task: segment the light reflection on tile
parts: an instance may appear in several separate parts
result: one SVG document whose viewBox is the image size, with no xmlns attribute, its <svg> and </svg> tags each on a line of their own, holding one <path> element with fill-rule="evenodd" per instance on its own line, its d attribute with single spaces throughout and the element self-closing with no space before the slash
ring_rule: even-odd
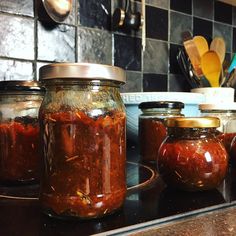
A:
<svg viewBox="0 0 236 236">
<path fill-rule="evenodd" d="M 79 29 L 78 27 L 78 62 L 89 62 L 105 64 L 112 64 L 112 38 L 111 33 L 110 33 L 106 31 L 90 29 L 85 29 L 80 27 Z"/>
<path fill-rule="evenodd" d="M 0 80 L 32 80 L 34 79 L 33 68 L 33 64 L 29 62 L 24 62 L 13 60 L 8 60 L 0 59 Z"/>
<path fill-rule="evenodd" d="M 6 15 L 2 14 L 1 16 L 0 14 L 0 22 L 5 22 L 1 24 L 0 25 L 0 33 L 1 37 L 0 44 L 0 56 L 19 58 L 26 59 L 34 59 L 34 23 L 33 19 L 29 19 L 18 17 Z"/>
<path fill-rule="evenodd" d="M 35 1 L 31 0 L 1 0 L 0 3 L 0 11 L 10 13 L 25 15 L 30 16 L 34 16 L 33 3 Z"/>
<path fill-rule="evenodd" d="M 50 27 L 44 28 L 46 27 L 41 24 L 43 23 L 38 22 L 38 58 L 39 60 L 54 61 L 65 61 L 74 62 L 75 60 L 75 29 L 73 26 L 63 25 L 58 25 L 54 27 L 48 28 Z"/>
</svg>

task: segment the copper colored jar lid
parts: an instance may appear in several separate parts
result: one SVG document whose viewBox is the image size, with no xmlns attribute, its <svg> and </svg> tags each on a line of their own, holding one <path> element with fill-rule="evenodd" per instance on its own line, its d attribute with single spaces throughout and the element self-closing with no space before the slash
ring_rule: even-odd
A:
<svg viewBox="0 0 236 236">
<path fill-rule="evenodd" d="M 190 128 L 215 128 L 220 127 L 220 119 L 216 117 L 174 117 L 172 118 L 167 118 L 165 121 L 165 125 L 168 127 L 173 127 Z"/>
<path fill-rule="evenodd" d="M 40 80 L 59 79 L 80 79 L 86 80 L 84 79 L 97 80 L 104 80 L 117 81 L 123 83 L 127 82 L 126 81 L 126 75 L 124 70 L 118 67 L 114 66 L 98 64 L 86 63 L 55 63 L 47 65 L 46 65 L 40 68 L 39 71 L 39 76 Z"/>
</svg>

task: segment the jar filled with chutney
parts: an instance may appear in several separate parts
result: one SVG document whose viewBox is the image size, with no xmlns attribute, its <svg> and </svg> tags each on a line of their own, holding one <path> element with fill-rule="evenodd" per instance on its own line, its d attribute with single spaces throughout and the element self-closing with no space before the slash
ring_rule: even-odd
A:
<svg viewBox="0 0 236 236">
<path fill-rule="evenodd" d="M 139 104 L 139 108 L 142 112 L 139 118 L 139 138 L 140 148 L 141 162 L 148 164 L 154 164 L 156 163 L 158 151 L 161 144 L 167 135 L 167 129 L 164 123 L 164 119 L 168 117 L 178 117 L 185 116 L 180 112 L 184 107 L 184 103 L 180 102 L 168 101 L 153 101 L 149 102 L 143 102 Z"/>
<path fill-rule="evenodd" d="M 216 136 L 216 128 L 220 127 L 220 122 L 219 118 L 213 117 L 183 117 L 181 118 L 167 118 L 165 123 L 168 128 L 168 136 L 159 149 L 158 158 L 158 170 L 167 185 L 184 190 L 190 191 L 209 190 L 218 187 L 225 178 L 228 167 L 228 154 L 223 144 Z"/>
<path fill-rule="evenodd" d="M 217 135 L 219 139 L 223 142 L 228 153 L 230 153 L 230 149 L 232 141 L 236 135 L 236 103 L 220 103 L 216 104 L 201 104 L 200 103 L 199 108 L 201 111 L 201 116 L 211 116 L 218 117 L 220 120 L 221 125 L 217 129 Z"/>
<path fill-rule="evenodd" d="M 79 218 L 83 219 L 100 217 L 109 214 L 122 207 L 126 194 L 126 119 L 125 108 L 120 95 L 119 90 L 120 85 L 125 83 L 125 72 L 120 68 L 106 65 L 83 63 L 58 63 L 46 65 L 40 68 L 40 79 L 45 86 L 46 90 L 45 98 L 41 106 L 39 115 L 41 124 L 41 137 L 43 141 L 44 151 L 44 167 L 41 184 L 40 199 L 43 212 L 51 216 L 61 218 Z"/>
<path fill-rule="evenodd" d="M 43 99 L 44 94 L 44 90 L 36 81 L 1 81 L 0 84 L 0 183 L 4 185 L 19 185 L 37 183 L 39 183 L 42 160 L 40 141 L 38 114 L 39 108 Z"/>
</svg>

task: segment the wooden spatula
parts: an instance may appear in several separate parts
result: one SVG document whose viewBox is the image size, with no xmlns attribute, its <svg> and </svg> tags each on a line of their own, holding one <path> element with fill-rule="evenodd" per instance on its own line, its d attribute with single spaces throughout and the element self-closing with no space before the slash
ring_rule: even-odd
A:
<svg viewBox="0 0 236 236">
<path fill-rule="evenodd" d="M 201 58 L 199 52 L 195 43 L 189 32 L 184 32 L 183 35 L 183 40 L 184 38 L 183 44 L 186 52 L 190 60 L 194 70 L 197 75 L 198 76 L 202 76 L 201 63 Z"/>
<path fill-rule="evenodd" d="M 201 66 L 203 73 L 209 82 L 212 87 L 219 87 L 219 82 L 220 74 L 222 69 L 222 65 L 220 59 L 218 55 L 215 51 L 207 51 L 201 58 Z"/>
<path fill-rule="evenodd" d="M 212 41 L 210 45 L 210 50 L 215 51 L 218 55 L 220 59 L 221 64 L 223 64 L 225 58 L 226 48 L 225 42 L 223 38 L 221 37 L 215 37 Z"/>
<path fill-rule="evenodd" d="M 198 51 L 199 51 L 200 57 L 208 51 L 209 49 L 208 43 L 206 39 L 202 36 L 194 36 L 193 39 L 194 42 L 197 47 Z"/>
</svg>

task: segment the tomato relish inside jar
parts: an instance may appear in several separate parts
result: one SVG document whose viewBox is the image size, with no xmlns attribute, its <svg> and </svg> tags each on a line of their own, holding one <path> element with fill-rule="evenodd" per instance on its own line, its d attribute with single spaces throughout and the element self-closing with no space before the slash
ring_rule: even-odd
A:
<svg viewBox="0 0 236 236">
<path fill-rule="evenodd" d="M 158 151 L 161 144 L 167 135 L 167 129 L 164 124 L 164 119 L 168 117 L 173 117 L 182 116 L 181 111 L 184 107 L 184 103 L 180 102 L 168 101 L 154 101 L 150 102 L 143 102 L 139 104 L 139 109 L 141 109 L 142 113 L 139 117 L 139 139 L 140 147 L 141 161 L 145 163 L 156 163 Z"/>
<path fill-rule="evenodd" d="M 17 185 L 35 183 L 39 183 L 42 160 L 39 129 L 38 115 L 38 111 L 42 101 L 43 100 L 44 90 L 37 82 L 31 81 L 1 81 L 0 84 L 0 183 L 6 185 Z"/>
<path fill-rule="evenodd" d="M 216 128 L 220 126 L 220 120 L 215 117 L 188 117 L 184 118 L 178 117 L 180 118 L 167 118 L 165 123 L 168 128 L 168 137 L 160 147 L 158 155 L 158 169 L 165 182 L 170 186 L 189 191 L 207 190 L 216 188 L 224 180 L 228 166 L 228 155 L 223 145 L 215 135 L 216 131 Z"/>
<path fill-rule="evenodd" d="M 126 161 L 126 116 L 124 106 L 121 99 L 119 91 L 119 87 L 125 80 L 125 75 L 123 70 L 117 67 L 93 64 L 69 63 L 60 63 L 58 64 L 52 64 L 41 68 L 41 79 L 44 83 L 46 88 L 46 93 L 44 101 L 40 109 L 41 132 L 44 148 L 44 169 L 41 186 L 40 199 L 43 211 L 50 216 L 62 218 L 66 217 L 89 218 L 101 217 L 118 209 L 122 206 L 126 196 L 126 175 L 125 171 Z"/>
</svg>

